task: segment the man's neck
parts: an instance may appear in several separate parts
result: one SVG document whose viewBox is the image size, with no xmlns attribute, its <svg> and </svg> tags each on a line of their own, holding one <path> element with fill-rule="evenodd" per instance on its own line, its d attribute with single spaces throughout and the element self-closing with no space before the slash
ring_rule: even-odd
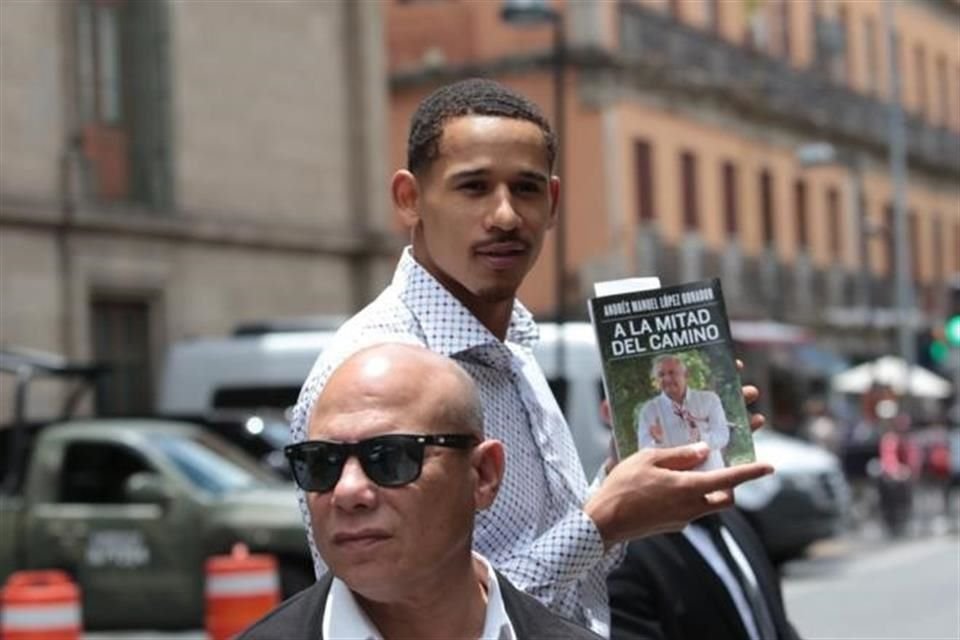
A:
<svg viewBox="0 0 960 640">
<path fill-rule="evenodd" d="M 684 403 L 686 394 L 686 388 L 676 397 L 669 394 L 665 394 L 670 400 L 676 404 L 681 405 Z"/>
<path fill-rule="evenodd" d="M 413 638 L 444 640 L 451 638 L 479 638 L 483 631 L 486 615 L 486 570 L 480 562 L 473 558 L 469 570 L 462 573 L 454 579 L 438 583 L 411 585 L 405 589 L 405 600 L 386 603 L 369 600 L 356 593 L 354 595 L 359 605 L 386 640 Z"/>
</svg>

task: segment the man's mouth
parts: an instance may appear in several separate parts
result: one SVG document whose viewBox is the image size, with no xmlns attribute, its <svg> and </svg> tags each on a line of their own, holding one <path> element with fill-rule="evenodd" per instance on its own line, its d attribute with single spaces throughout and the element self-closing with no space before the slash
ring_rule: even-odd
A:
<svg viewBox="0 0 960 640">
<path fill-rule="evenodd" d="M 482 244 L 474 252 L 491 267 L 498 270 L 509 269 L 524 261 L 529 254 L 530 248 L 527 243 L 520 241 L 502 241 Z"/>
<path fill-rule="evenodd" d="M 333 538 L 334 545 L 343 548 L 348 548 L 360 549 L 373 546 L 390 538 L 390 536 L 383 530 L 362 530 L 354 532 L 347 532 L 335 534 Z"/>
</svg>

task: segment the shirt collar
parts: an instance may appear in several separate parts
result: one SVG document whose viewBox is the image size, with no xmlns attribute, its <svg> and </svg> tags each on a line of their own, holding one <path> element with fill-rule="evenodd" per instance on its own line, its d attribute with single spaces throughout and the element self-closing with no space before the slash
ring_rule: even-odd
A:
<svg viewBox="0 0 960 640">
<path fill-rule="evenodd" d="M 363 640 L 383 640 L 382 636 L 358 604 L 349 588 L 338 578 L 334 577 L 326 600 L 322 630 L 323 637 L 333 640 L 344 638 Z M 507 614 L 496 574 L 487 559 L 474 551 L 474 557 L 480 561 L 486 571 L 487 604 L 483 631 L 480 640 L 517 640 L 516 632 Z"/>
<path fill-rule="evenodd" d="M 433 351 L 450 356 L 482 346 L 500 342 L 470 311 L 421 265 L 412 256 L 412 247 L 408 246 L 403 251 L 392 281 L 400 299 L 417 319 L 424 334 L 427 345 Z M 535 344 L 540 335 L 532 314 L 515 298 L 507 333 L 506 340 L 530 348 Z"/>
</svg>

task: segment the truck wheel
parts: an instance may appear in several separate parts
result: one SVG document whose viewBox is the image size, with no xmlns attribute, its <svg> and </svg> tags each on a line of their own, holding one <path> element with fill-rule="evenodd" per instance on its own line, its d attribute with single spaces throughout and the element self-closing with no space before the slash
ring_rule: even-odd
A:
<svg viewBox="0 0 960 640">
<path fill-rule="evenodd" d="M 280 584 L 283 598 L 285 599 L 312 585 L 316 582 L 313 566 L 307 557 L 286 557 L 279 560 L 279 572 Z"/>
</svg>

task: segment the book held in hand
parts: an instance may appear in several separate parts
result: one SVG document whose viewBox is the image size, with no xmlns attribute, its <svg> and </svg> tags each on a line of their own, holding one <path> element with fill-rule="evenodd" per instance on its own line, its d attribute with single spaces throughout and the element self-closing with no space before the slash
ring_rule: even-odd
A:
<svg viewBox="0 0 960 640">
<path fill-rule="evenodd" d="M 589 310 L 600 348 L 604 386 L 610 407 L 617 452 L 621 459 L 643 448 L 663 448 L 703 441 L 711 448 L 710 456 L 698 469 L 712 469 L 754 461 L 755 457 L 748 413 L 743 399 L 740 378 L 736 367 L 731 336 L 719 278 L 660 288 L 656 277 L 597 283 L 597 296 L 590 300 Z"/>
</svg>

